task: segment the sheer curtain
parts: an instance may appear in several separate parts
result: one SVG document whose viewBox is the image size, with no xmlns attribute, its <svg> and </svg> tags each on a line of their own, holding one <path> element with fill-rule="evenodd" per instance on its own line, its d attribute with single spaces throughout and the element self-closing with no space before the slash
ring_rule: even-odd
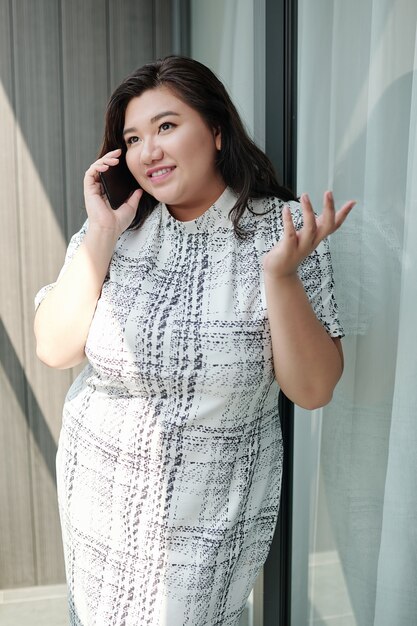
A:
<svg viewBox="0 0 417 626">
<path fill-rule="evenodd" d="M 345 373 L 330 406 L 313 414 L 296 409 L 295 434 L 293 626 L 308 624 L 340 626 L 410 626 L 417 623 L 417 334 L 415 316 L 417 309 L 417 5 L 416 0 L 350 0 L 346 2 L 299 0 L 299 73 L 298 192 L 308 191 L 320 211 L 322 192 L 331 187 L 339 204 L 353 196 L 359 203 L 340 232 L 331 241 L 340 312 L 345 328 Z"/>
</svg>

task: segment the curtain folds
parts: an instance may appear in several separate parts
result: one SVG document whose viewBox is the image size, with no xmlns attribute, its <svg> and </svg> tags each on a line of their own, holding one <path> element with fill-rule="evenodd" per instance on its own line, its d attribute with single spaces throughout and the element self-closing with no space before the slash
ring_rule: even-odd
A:
<svg viewBox="0 0 417 626">
<path fill-rule="evenodd" d="M 417 62 L 416 43 L 417 3 L 413 0 L 354 0 L 340 4 L 327 0 L 299 0 L 299 70 L 298 192 L 308 191 L 320 212 L 322 192 L 331 187 L 339 204 L 352 197 L 359 201 L 352 215 L 331 243 L 340 312 L 345 326 L 345 374 L 330 405 L 312 416 L 296 410 L 295 491 L 303 489 L 308 498 L 295 500 L 295 587 L 309 598 L 309 603 L 294 599 L 293 624 L 318 624 L 374 626 L 409 626 L 417 623 L 417 416 L 417 331 L 414 319 L 417 308 Z M 309 579 L 300 587 L 302 564 L 309 564 Z M 297 546 L 308 535 L 308 554 L 303 556 Z"/>
<path fill-rule="evenodd" d="M 416 490 L 417 460 L 417 328 L 415 323 L 417 299 L 417 106 L 417 39 L 414 60 L 414 70 L 411 75 L 411 86 L 412 94 L 410 112 L 408 163 L 406 183 L 406 200 L 404 209 L 404 237 L 399 308 L 399 328 L 395 386 L 393 392 L 393 405 L 384 503 L 380 553 L 378 561 L 375 624 L 382 626 L 417 623 L 417 495 Z"/>
</svg>

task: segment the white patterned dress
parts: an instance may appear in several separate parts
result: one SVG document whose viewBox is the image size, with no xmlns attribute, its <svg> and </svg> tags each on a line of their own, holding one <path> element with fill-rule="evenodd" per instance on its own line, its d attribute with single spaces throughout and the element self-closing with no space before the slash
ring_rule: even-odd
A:
<svg viewBox="0 0 417 626">
<path fill-rule="evenodd" d="M 259 216 L 247 211 L 242 224 L 253 232 L 244 242 L 235 237 L 228 215 L 237 197 L 227 188 L 217 202 L 197 220 L 178 223 L 160 203 L 140 229 L 127 231 L 118 239 L 86 343 L 87 365 L 71 387 L 66 398 L 57 458 L 58 493 L 69 594 L 70 624 L 76 626 L 236 626 L 254 582 L 266 558 L 278 514 L 283 454 L 278 409 L 278 386 L 274 379 L 271 345 L 262 271 L 262 257 L 282 236 L 281 201 L 274 199 L 252 201 L 251 207 Z M 327 241 L 300 266 L 300 276 L 317 315 L 331 336 L 342 336 L 334 299 L 332 272 Z M 83 238 L 86 226 L 71 239 L 63 272 Z M 297 226 L 302 222 L 298 203 L 290 203 Z M 38 304 L 51 286 L 38 293 Z"/>
</svg>

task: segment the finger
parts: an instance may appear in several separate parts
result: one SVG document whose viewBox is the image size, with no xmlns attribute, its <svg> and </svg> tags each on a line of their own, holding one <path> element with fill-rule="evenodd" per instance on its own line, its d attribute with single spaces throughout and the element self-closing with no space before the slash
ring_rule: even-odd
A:
<svg viewBox="0 0 417 626">
<path fill-rule="evenodd" d="M 140 200 L 140 199 L 143 194 L 143 190 L 139 188 L 134 191 L 129 197 L 126 201 L 126 203 L 129 207 L 134 208 L 136 209 Z"/>
<path fill-rule="evenodd" d="M 125 202 L 113 212 L 117 214 L 123 221 L 128 216 L 130 220 L 134 219 L 134 216 L 138 208 L 139 202 L 141 197 L 143 193 L 143 189 L 138 189 L 133 192 Z"/>
<path fill-rule="evenodd" d="M 100 172 L 108 170 L 110 167 L 110 165 L 105 163 L 98 163 L 96 164 L 90 168 L 90 169 L 93 174 L 97 172 Z"/>
<path fill-rule="evenodd" d="M 107 153 L 90 165 L 90 167 L 86 172 L 92 171 L 97 168 L 99 168 L 103 165 L 107 164 L 108 165 L 115 165 L 119 163 L 121 152 L 121 148 L 114 150 Z"/>
<path fill-rule="evenodd" d="M 335 216 L 335 225 L 334 230 L 337 230 L 343 223 L 349 214 L 350 212 L 356 204 L 356 201 L 349 201 L 344 204 L 340 210 L 338 210 Z"/>
<path fill-rule="evenodd" d="M 315 215 L 313 209 L 310 199 L 307 193 L 303 193 L 300 199 L 302 208 L 303 220 L 302 236 L 307 234 L 309 238 L 313 239 L 317 229 L 317 220 Z"/>
<path fill-rule="evenodd" d="M 120 156 L 122 151 L 121 148 L 118 148 L 111 151 L 110 151 L 103 155 L 102 156 L 101 158 L 105 158 L 111 156 Z"/>
<path fill-rule="evenodd" d="M 103 159 L 98 163 L 102 164 L 115 165 L 119 163 L 120 159 L 117 157 L 103 157 Z"/>
<path fill-rule="evenodd" d="M 323 211 L 319 219 L 319 226 L 321 233 L 322 237 L 326 236 L 332 232 L 334 228 L 335 220 L 335 209 L 333 193 L 329 190 L 324 193 L 323 200 Z"/>
<path fill-rule="evenodd" d="M 323 204 L 324 208 L 329 209 L 334 211 L 334 199 L 333 194 L 331 190 L 328 190 L 324 192 L 323 200 Z"/>
<path fill-rule="evenodd" d="M 288 205 L 284 205 L 282 208 L 282 217 L 284 233 L 284 236 L 289 237 L 296 237 L 296 232 L 292 217 L 291 211 Z"/>
<path fill-rule="evenodd" d="M 99 174 L 108 170 L 110 165 L 102 164 L 93 164 L 86 172 L 84 178 L 84 187 L 92 190 L 97 188 L 97 184 L 100 184 L 100 179 Z"/>
<path fill-rule="evenodd" d="M 119 158 L 115 157 L 103 157 L 103 159 L 97 161 L 90 166 L 90 169 L 97 171 L 103 171 L 103 167 L 105 169 L 109 169 L 109 167 L 113 167 L 119 163 Z"/>
<path fill-rule="evenodd" d="M 348 201 L 335 213 L 334 206 L 326 209 L 318 220 L 319 227 L 318 232 L 320 240 L 335 232 L 343 223 L 352 209 L 355 205 L 357 201 Z"/>
<path fill-rule="evenodd" d="M 85 182 L 88 184 L 94 184 L 99 182 L 99 173 L 104 172 L 118 164 L 119 160 L 118 158 L 109 158 L 104 162 L 103 160 L 93 163 L 85 173 Z"/>
</svg>

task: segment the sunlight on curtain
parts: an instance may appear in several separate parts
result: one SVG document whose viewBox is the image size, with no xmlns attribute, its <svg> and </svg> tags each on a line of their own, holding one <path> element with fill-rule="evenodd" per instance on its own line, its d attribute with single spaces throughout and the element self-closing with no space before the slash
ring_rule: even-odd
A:
<svg viewBox="0 0 417 626">
<path fill-rule="evenodd" d="M 414 0 L 352 0 L 340 4 L 327 0 L 299 0 L 299 73 L 298 192 L 308 191 L 320 212 L 322 191 L 332 187 L 339 205 L 351 196 L 359 202 L 341 231 L 331 241 L 339 306 L 347 337 L 344 341 L 345 373 L 329 406 L 312 414 L 296 409 L 295 438 L 293 625 L 342 626 L 410 626 L 417 623 L 417 560 L 416 539 L 417 517 L 417 335 L 413 312 L 417 309 L 417 76 L 416 36 L 417 4 Z"/>
</svg>

